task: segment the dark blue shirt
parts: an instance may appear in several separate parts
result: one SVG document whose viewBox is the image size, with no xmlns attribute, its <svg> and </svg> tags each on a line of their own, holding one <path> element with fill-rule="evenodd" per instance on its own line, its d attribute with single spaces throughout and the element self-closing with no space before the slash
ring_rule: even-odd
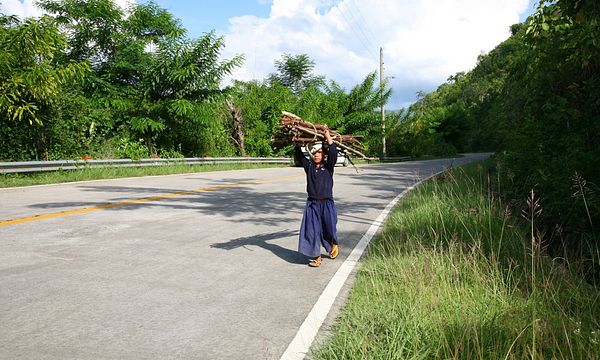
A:
<svg viewBox="0 0 600 360">
<path fill-rule="evenodd" d="M 309 199 L 333 199 L 333 175 L 335 163 L 337 162 L 338 150 L 336 144 L 331 144 L 328 148 L 326 160 L 318 166 L 304 156 L 299 146 L 295 146 L 295 154 L 296 158 L 302 165 L 307 176 L 307 191 Z"/>
</svg>

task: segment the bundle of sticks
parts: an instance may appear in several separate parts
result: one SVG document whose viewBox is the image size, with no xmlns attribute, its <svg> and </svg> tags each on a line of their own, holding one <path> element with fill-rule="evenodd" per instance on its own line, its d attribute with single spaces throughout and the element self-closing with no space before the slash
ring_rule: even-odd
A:
<svg viewBox="0 0 600 360">
<path fill-rule="evenodd" d="M 325 125 L 311 123 L 290 112 L 283 111 L 279 123 L 279 131 L 273 137 L 273 141 L 277 144 L 283 145 L 293 143 L 296 145 L 305 145 L 311 143 L 322 141 L 325 139 L 324 132 L 328 127 Z M 347 152 L 362 158 L 368 158 L 362 153 L 366 150 L 356 136 L 348 135 L 343 135 L 333 129 L 328 130 L 335 144 L 341 149 Z"/>
</svg>

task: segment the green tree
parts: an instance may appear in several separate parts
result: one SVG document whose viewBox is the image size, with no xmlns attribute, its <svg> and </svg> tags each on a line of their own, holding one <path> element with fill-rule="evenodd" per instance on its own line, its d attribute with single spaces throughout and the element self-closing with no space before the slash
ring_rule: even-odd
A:
<svg viewBox="0 0 600 360">
<path fill-rule="evenodd" d="M 60 25 L 68 39 L 69 45 L 66 52 L 67 59 L 79 61 L 87 60 L 95 68 L 100 67 L 111 58 L 117 47 L 117 43 L 122 30 L 122 24 L 124 15 L 121 9 L 111 0 L 41 0 L 36 3 L 44 10 L 53 16 L 56 22 Z"/>
<path fill-rule="evenodd" d="M 341 132 L 348 134 L 363 136 L 367 151 L 373 154 L 381 152 L 381 140 L 384 135 L 382 131 L 381 116 L 379 110 L 380 106 L 387 103 L 392 92 L 386 81 L 381 88 L 376 80 L 377 76 L 377 72 L 372 72 L 366 76 L 362 82 L 351 89 L 341 102 L 340 107 L 342 117 L 341 121 L 337 126 Z M 337 90 L 333 88 L 330 92 L 334 97 L 338 97 Z"/>
<path fill-rule="evenodd" d="M 229 60 L 219 61 L 219 54 L 224 45 L 224 39 L 211 32 L 197 40 L 183 40 L 177 39 L 160 42 L 158 49 L 154 54 L 137 90 L 135 107 L 129 112 L 131 127 L 141 133 L 147 141 L 148 147 L 152 147 L 151 139 L 163 130 L 169 128 L 181 136 L 182 124 L 190 122 L 208 130 L 219 123 L 215 121 L 214 113 L 216 106 L 222 102 L 226 91 L 220 88 L 220 84 L 224 77 L 243 62 L 241 55 Z M 159 139 L 166 144 L 173 145 L 173 140 L 168 134 Z M 185 148 L 185 152 L 195 152 L 193 148 Z"/>
<path fill-rule="evenodd" d="M 214 112 L 225 91 L 219 87 L 221 80 L 243 61 L 240 55 L 230 60 L 220 61 L 218 56 L 224 44 L 223 39 L 210 33 L 196 40 L 188 40 L 180 23 L 167 11 L 152 3 L 134 5 L 129 9 L 127 17 L 111 0 L 42 0 L 41 5 L 55 16 L 67 33 L 69 40 L 68 58 L 85 59 L 93 65 L 94 73 L 87 80 L 83 87 L 73 92 L 92 100 L 88 105 L 99 110 L 81 114 L 88 122 L 82 126 L 89 128 L 103 127 L 97 120 L 108 120 L 103 116 L 96 116 L 108 111 L 112 120 L 108 122 L 113 129 L 112 135 L 120 144 L 130 142 L 134 148 L 142 138 L 150 153 L 155 154 L 163 147 L 191 154 L 215 153 L 220 142 L 215 139 L 224 131 L 214 119 Z M 64 113 L 64 121 L 74 122 L 77 114 Z M 77 109 L 65 103 L 65 109 Z"/>
<path fill-rule="evenodd" d="M 289 88 L 277 82 L 273 83 L 255 81 L 245 82 L 236 80 L 228 96 L 231 101 L 236 107 L 240 109 L 243 120 L 243 130 L 245 138 L 245 151 L 247 155 L 254 156 L 270 156 L 275 155 L 271 138 L 277 129 L 279 119 L 281 115 L 281 111 L 292 111 L 296 102 L 296 98 Z M 230 120 L 230 115 L 226 112 L 222 112 L 222 116 L 228 124 Z M 235 131 L 233 125 L 229 124 L 231 134 Z"/>
<path fill-rule="evenodd" d="M 3 156 L 9 159 L 23 159 L 24 155 L 35 158 L 48 159 L 51 129 L 61 100 L 65 95 L 68 84 L 82 79 L 89 69 L 85 62 L 74 62 L 62 63 L 55 61 L 66 43 L 53 20 L 46 16 L 39 19 L 27 19 L 21 22 L 18 18 L 1 16 L 0 45 L 3 50 L 0 56 L 0 122 L 2 141 L 0 140 Z"/>
<path fill-rule="evenodd" d="M 600 74 L 598 70 L 600 61 L 600 8 L 595 1 L 557 1 L 552 3 L 542 2 L 536 14 L 530 18 L 525 29 L 524 41 L 527 46 L 526 56 L 521 59 L 521 70 L 507 84 L 509 97 L 503 104 L 504 108 L 518 111 L 520 115 L 507 121 L 506 139 L 510 156 L 506 163 L 520 181 L 515 187 L 521 194 L 534 187 L 548 207 L 556 210 L 546 213 L 548 221 L 586 228 L 599 221 L 577 223 L 587 217 L 588 210 L 592 218 L 600 215 L 600 207 L 587 208 L 580 202 L 575 203 L 572 198 L 572 180 L 576 172 L 589 182 L 597 185 L 600 181 L 600 168 L 598 148 L 594 145 L 596 136 L 600 129 Z M 532 173 L 529 165 L 529 161 L 535 161 L 537 170 Z M 526 95 L 527 102 L 519 101 L 519 97 Z"/>
<path fill-rule="evenodd" d="M 595 144 L 600 127 L 600 6 L 595 0 L 542 1 L 537 11 L 526 23 L 511 26 L 511 37 L 486 54 L 479 57 L 475 68 L 467 74 L 452 77 L 435 91 L 422 97 L 412 106 L 409 119 L 394 132 L 411 147 L 421 152 L 434 153 L 451 145 L 460 150 L 495 150 L 499 152 L 500 170 L 505 195 L 515 199 L 524 199 L 533 188 L 545 209 L 538 221 L 540 227 L 546 227 L 547 250 L 559 257 L 582 256 L 587 278 L 594 278 L 589 271 L 598 264 L 597 251 L 600 241 L 596 227 L 600 220 L 600 199 L 597 195 L 600 181 L 600 152 Z"/>
<path fill-rule="evenodd" d="M 57 64 L 55 60 L 57 50 L 65 47 L 65 41 L 52 20 L 46 16 L 39 19 L 30 19 L 20 22 L 15 18 L 3 17 L 3 25 L 0 31 L 0 45 L 3 50 L 0 60 L 0 111 L 8 118 L 14 121 L 24 121 L 30 124 L 36 123 L 42 126 L 44 115 L 62 94 L 63 85 L 69 81 L 81 79 L 88 69 L 85 63 L 70 63 L 63 65 Z"/>
<path fill-rule="evenodd" d="M 270 77 L 272 81 L 278 81 L 285 86 L 289 87 L 295 95 L 299 96 L 303 90 L 309 87 L 322 85 L 324 80 L 323 76 L 316 76 L 312 73 L 314 69 L 315 62 L 309 58 L 307 54 L 293 55 L 285 53 L 282 56 L 280 60 L 275 60 L 275 64 L 277 73 L 271 75 Z"/>
</svg>

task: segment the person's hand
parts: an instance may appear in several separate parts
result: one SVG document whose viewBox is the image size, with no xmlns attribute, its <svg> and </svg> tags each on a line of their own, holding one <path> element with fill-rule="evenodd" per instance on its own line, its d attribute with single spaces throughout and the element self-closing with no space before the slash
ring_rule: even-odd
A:
<svg viewBox="0 0 600 360">
<path fill-rule="evenodd" d="M 330 146 L 333 142 L 333 140 L 331 136 L 328 128 L 327 127 L 324 131 L 324 135 L 327 142 Z"/>
</svg>

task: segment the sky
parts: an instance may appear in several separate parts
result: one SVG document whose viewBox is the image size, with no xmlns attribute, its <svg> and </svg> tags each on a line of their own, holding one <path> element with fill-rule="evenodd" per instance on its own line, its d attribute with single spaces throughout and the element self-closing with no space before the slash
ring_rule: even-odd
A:
<svg viewBox="0 0 600 360">
<path fill-rule="evenodd" d="M 313 73 L 334 81 L 348 91 L 362 82 L 370 72 L 379 72 L 380 52 L 382 47 L 384 67 L 383 73 L 392 89 L 392 95 L 386 109 L 400 109 L 415 101 L 417 91 L 431 92 L 457 72 L 472 70 L 480 54 L 489 52 L 510 36 L 509 27 L 524 20 L 535 11 L 537 0 L 257 0 L 213 0 L 195 1 L 173 0 L 154 0 L 158 5 L 166 9 L 180 20 L 189 38 L 196 39 L 213 30 L 225 39 L 225 47 L 221 54 L 222 59 L 229 59 L 236 55 L 244 55 L 244 65 L 234 71 L 224 84 L 232 80 L 262 80 L 275 71 L 274 63 L 285 53 L 293 55 L 307 54 L 315 63 Z M 0 0 L 1 13 L 14 14 L 24 17 L 41 15 L 41 11 L 35 7 L 34 0 Z M 123 7 L 137 0 L 113 0 Z"/>
</svg>

